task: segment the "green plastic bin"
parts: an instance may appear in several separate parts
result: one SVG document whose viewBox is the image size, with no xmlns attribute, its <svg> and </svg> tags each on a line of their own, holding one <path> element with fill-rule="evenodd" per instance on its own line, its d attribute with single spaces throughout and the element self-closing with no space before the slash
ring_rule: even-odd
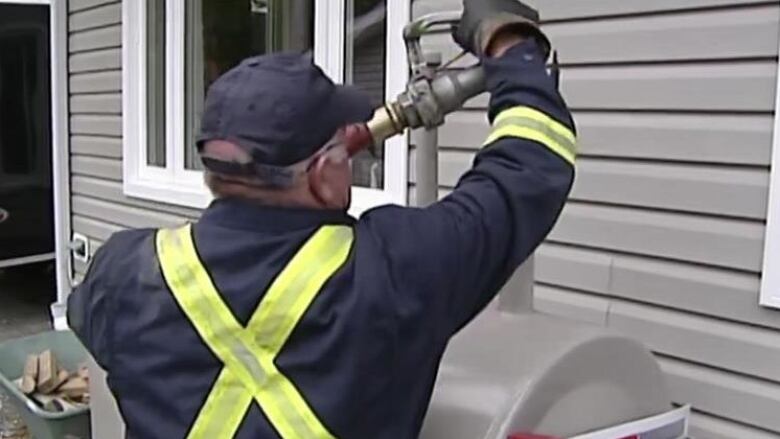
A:
<svg viewBox="0 0 780 439">
<path fill-rule="evenodd" d="M 75 370 L 87 360 L 89 354 L 73 333 L 69 331 L 53 331 L 0 343 L 0 385 L 22 417 L 34 439 L 63 439 L 69 436 L 81 439 L 91 439 L 89 408 L 56 413 L 45 411 L 23 394 L 12 381 L 17 379 L 22 375 L 27 356 L 31 354 L 38 354 L 49 349 L 55 354 L 59 364 L 71 371 Z"/>
</svg>

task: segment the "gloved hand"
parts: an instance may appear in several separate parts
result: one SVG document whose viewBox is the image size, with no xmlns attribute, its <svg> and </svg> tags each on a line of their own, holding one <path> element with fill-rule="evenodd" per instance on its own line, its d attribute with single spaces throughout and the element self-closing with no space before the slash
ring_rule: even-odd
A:
<svg viewBox="0 0 780 439">
<path fill-rule="evenodd" d="M 518 0 L 463 0 L 464 10 L 460 23 L 453 30 L 453 36 L 456 42 L 465 50 L 481 57 L 485 56 L 495 36 L 504 31 L 511 31 L 529 37 L 535 38 L 543 52 L 545 59 L 549 57 L 551 44 L 549 40 L 539 27 L 539 15 L 538 11 Z"/>
</svg>

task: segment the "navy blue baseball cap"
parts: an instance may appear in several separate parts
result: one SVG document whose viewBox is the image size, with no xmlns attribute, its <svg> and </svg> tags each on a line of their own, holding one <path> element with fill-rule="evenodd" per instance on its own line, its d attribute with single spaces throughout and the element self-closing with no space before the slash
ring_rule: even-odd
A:
<svg viewBox="0 0 780 439">
<path fill-rule="evenodd" d="M 249 58 L 217 79 L 208 90 L 200 131 L 196 139 L 198 148 L 202 153 L 204 144 L 211 140 L 223 140 L 236 144 L 252 156 L 254 166 L 239 166 L 203 158 L 206 168 L 218 173 L 254 175 L 253 170 L 280 168 L 298 163 L 310 157 L 322 148 L 341 127 L 356 123 L 366 122 L 373 116 L 373 107 L 368 95 L 355 87 L 334 84 L 308 55 L 286 53 L 260 56 Z"/>
</svg>

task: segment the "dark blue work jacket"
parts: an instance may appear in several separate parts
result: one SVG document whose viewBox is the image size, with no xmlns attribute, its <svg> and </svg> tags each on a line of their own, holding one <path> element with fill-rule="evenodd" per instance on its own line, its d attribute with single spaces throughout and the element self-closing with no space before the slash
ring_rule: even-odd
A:
<svg viewBox="0 0 780 439">
<path fill-rule="evenodd" d="M 222 297 L 241 324 L 245 325 L 274 278 L 318 227 L 331 223 L 354 227 L 355 240 L 348 261 L 327 282 L 299 323 L 276 361 L 278 368 L 291 380 L 326 427 L 338 438 L 415 438 L 420 432 L 442 355 L 451 336 L 490 302 L 512 273 L 530 255 L 554 225 L 570 189 L 575 169 L 552 138 L 565 139 L 574 129 L 572 119 L 533 42 L 512 48 L 503 58 L 484 60 L 491 96 L 489 116 L 492 121 L 508 110 L 521 109 L 495 127 L 507 130 L 478 154 L 472 167 L 449 197 L 425 209 L 386 206 L 370 211 L 357 220 L 340 211 L 299 210 L 257 206 L 229 199 L 215 201 L 194 226 L 194 238 L 199 255 Z M 185 438 L 223 365 L 204 344 L 166 286 L 155 251 L 154 229 L 117 232 L 99 251 L 85 279 L 69 299 L 69 323 L 108 374 L 110 387 L 117 399 L 131 438 Z M 242 439 L 279 438 L 257 403 L 253 403 L 236 436 Z M 510 128 L 514 122 L 532 130 Z"/>
</svg>

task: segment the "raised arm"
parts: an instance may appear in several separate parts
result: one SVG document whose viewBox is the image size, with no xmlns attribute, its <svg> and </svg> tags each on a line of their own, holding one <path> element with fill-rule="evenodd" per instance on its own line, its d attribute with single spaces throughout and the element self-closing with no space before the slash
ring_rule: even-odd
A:
<svg viewBox="0 0 780 439">
<path fill-rule="evenodd" d="M 362 221 L 382 244 L 398 284 L 409 293 L 404 296 L 431 309 L 431 321 L 446 338 L 466 323 L 492 300 L 514 271 L 543 241 L 557 220 L 572 185 L 576 152 L 574 123 L 567 107 L 558 90 L 557 80 L 548 73 L 545 63 L 549 53 L 549 43 L 534 24 L 538 20 L 535 11 L 514 0 L 467 0 L 464 18 L 455 39 L 482 58 L 491 97 L 488 115 L 493 129 L 470 169 L 462 178 L 453 193 L 441 201 L 425 209 L 384 208 L 370 213 Z M 479 10 L 469 12 L 469 6 L 477 4 Z"/>
</svg>

